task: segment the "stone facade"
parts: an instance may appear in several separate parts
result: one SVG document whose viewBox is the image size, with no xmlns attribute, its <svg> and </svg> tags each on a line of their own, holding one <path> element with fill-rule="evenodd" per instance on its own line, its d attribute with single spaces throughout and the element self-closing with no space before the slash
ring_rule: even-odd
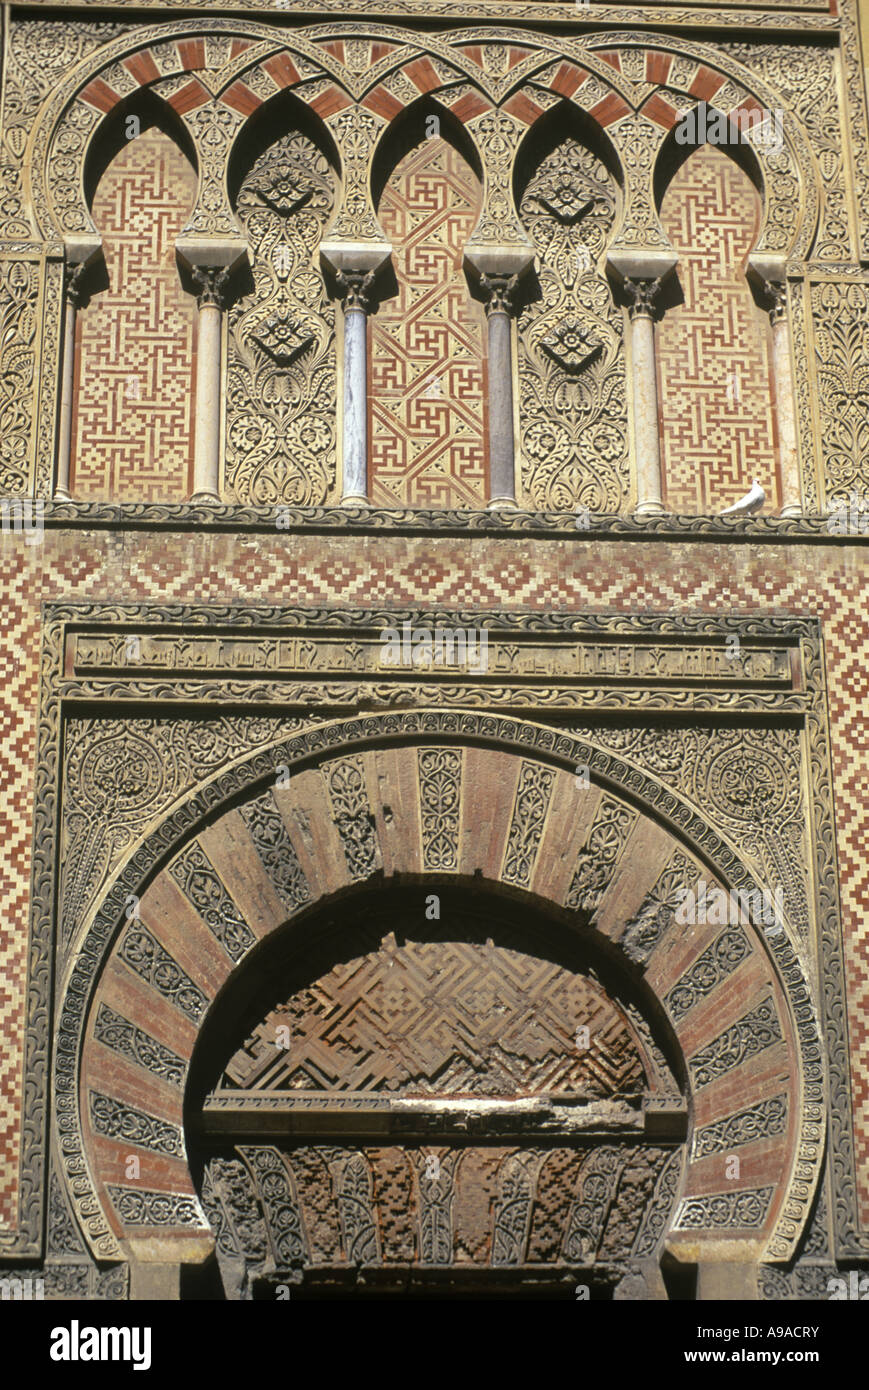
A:
<svg viewBox="0 0 869 1390">
<path fill-rule="evenodd" d="M 865 544 L 869 145 L 857 5 L 642 7 L 453 4 L 367 0 L 349 20 L 249 3 L 101 5 L 28 2 L 4 20 L 0 277 L 0 586 L 6 605 L 0 952 L 0 1260 L 44 1279 L 47 1298 L 177 1297 L 183 1287 L 254 1299 L 363 1290 L 645 1298 L 825 1298 L 836 1271 L 869 1262 L 869 1105 Z M 682 142 L 682 121 L 703 111 L 729 140 Z M 774 132 L 737 135 L 743 115 L 766 112 Z M 722 516 L 758 479 L 764 500 Z"/>
</svg>

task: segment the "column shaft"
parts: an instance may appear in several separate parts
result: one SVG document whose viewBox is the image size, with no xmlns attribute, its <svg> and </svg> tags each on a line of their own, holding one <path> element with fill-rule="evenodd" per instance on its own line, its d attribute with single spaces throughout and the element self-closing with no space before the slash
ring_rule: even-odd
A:
<svg viewBox="0 0 869 1390">
<path fill-rule="evenodd" d="M 773 340 L 773 366 L 776 395 L 776 408 L 781 464 L 782 496 L 781 516 L 798 518 L 802 513 L 802 501 L 796 431 L 795 410 L 789 328 L 785 307 L 785 288 L 782 284 L 779 302 L 771 313 Z"/>
<path fill-rule="evenodd" d="M 650 315 L 636 314 L 632 320 L 632 347 L 634 420 L 637 457 L 637 498 L 636 515 L 641 516 L 655 515 L 663 513 L 655 351 L 654 324 Z"/>
<path fill-rule="evenodd" d="M 367 314 L 363 305 L 348 303 L 345 307 L 344 333 L 343 465 L 344 469 L 343 504 L 368 504 L 367 370 Z"/>
<path fill-rule="evenodd" d="M 75 339 L 77 303 L 73 288 L 73 277 L 70 276 L 67 286 L 64 314 L 64 332 L 58 438 L 58 450 L 54 497 L 61 500 L 69 500 L 71 496 L 70 489 L 71 446 L 75 359 Z"/>
<path fill-rule="evenodd" d="M 655 343 L 653 304 L 661 283 L 659 279 L 625 278 L 625 287 L 633 301 L 630 308 L 632 375 L 635 444 L 637 465 L 637 502 L 634 514 L 639 518 L 663 514 Z"/>
<path fill-rule="evenodd" d="M 481 287 L 488 296 L 486 307 L 488 326 L 488 440 L 489 449 L 490 493 L 488 507 L 516 507 L 516 496 L 511 311 L 512 297 L 518 286 L 518 273 L 482 273 L 480 281 Z"/>
<path fill-rule="evenodd" d="M 512 349 L 510 316 L 506 308 L 494 308 L 488 316 L 488 396 L 489 418 L 490 507 L 516 505 L 513 402 Z"/>
<path fill-rule="evenodd" d="M 195 403 L 193 501 L 219 501 L 220 403 L 221 392 L 222 318 L 219 289 L 226 276 L 225 270 L 214 271 L 209 269 L 197 272 L 196 277 L 203 289 L 199 297 L 196 398 Z"/>
</svg>

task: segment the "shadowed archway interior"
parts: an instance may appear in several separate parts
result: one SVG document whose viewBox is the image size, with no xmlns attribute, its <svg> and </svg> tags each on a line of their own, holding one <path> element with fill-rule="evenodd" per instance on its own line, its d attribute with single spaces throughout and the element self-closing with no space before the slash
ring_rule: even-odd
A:
<svg viewBox="0 0 869 1390">
<path fill-rule="evenodd" d="M 590 933 L 580 937 L 553 918 L 474 885 L 420 884 L 356 891 L 270 937 L 219 995 L 193 1055 L 185 1111 L 191 1170 L 216 1239 L 221 1286 L 227 1298 L 273 1298 L 282 1284 L 297 1297 L 326 1297 L 367 1288 L 410 1296 L 439 1289 L 464 1296 L 559 1290 L 571 1298 L 577 1280 L 591 1281 L 599 1297 L 611 1296 L 631 1261 L 653 1254 L 675 1198 L 686 1118 L 676 1077 L 678 1057 L 642 988 L 612 962 Z M 648 1121 L 649 1099 L 670 1100 L 670 1125 Z"/>
</svg>

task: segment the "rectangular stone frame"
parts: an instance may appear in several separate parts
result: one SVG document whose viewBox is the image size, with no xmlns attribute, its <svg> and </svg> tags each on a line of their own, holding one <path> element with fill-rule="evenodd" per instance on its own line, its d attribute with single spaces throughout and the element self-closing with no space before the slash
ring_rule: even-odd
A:
<svg viewBox="0 0 869 1390">
<path fill-rule="evenodd" d="M 60 831 L 63 719 L 84 701 L 91 712 L 98 700 L 115 719 L 124 709 L 124 697 L 141 696 L 148 684 L 118 673 L 77 679 L 64 662 L 69 642 L 87 629 L 118 635 L 118 631 L 174 628 L 190 636 L 219 628 L 278 635 L 280 629 L 333 633 L 346 639 L 410 622 L 416 627 L 486 627 L 492 636 L 515 637 L 519 646 L 571 650 L 580 642 L 590 651 L 617 646 L 661 646 L 690 649 L 725 648 L 728 636 L 749 650 L 776 648 L 790 652 L 791 681 L 766 684 L 738 679 L 729 689 L 712 688 L 709 681 L 665 683 L 650 692 L 643 681 L 521 687 L 521 709 L 538 722 L 560 725 L 570 713 L 592 723 L 595 715 L 621 710 L 637 719 L 726 714 L 749 720 L 781 718 L 802 728 L 804 796 L 814 854 L 810 883 L 820 956 L 813 964 L 820 983 L 829 1063 L 828 1104 L 831 1127 L 830 1191 L 836 1256 L 841 1260 L 869 1254 L 869 1232 L 860 1229 L 857 1202 L 847 1016 L 832 799 L 828 711 L 820 623 L 808 617 L 539 613 L 525 611 L 377 609 L 291 609 L 144 604 L 56 603 L 45 605 L 34 818 L 31 918 L 26 996 L 25 1093 L 21 1146 L 18 1232 L 0 1236 L 0 1257 L 34 1261 L 43 1255 L 49 1108 L 47 1083 L 52 1037 L 51 1017 L 57 949 L 56 903 Z M 286 705 L 291 684 L 296 700 L 316 697 L 316 682 L 217 679 L 195 684 L 186 669 L 175 690 L 164 675 L 159 686 L 160 709 L 169 714 L 176 703 L 216 712 L 243 699 L 255 712 Z M 467 680 L 451 707 L 514 710 L 517 687 Z M 401 692 L 401 708 L 433 702 L 409 681 Z M 335 695 L 320 691 L 323 703 L 310 722 L 331 718 Z M 546 690 L 562 692 L 552 705 L 546 702 Z M 385 709 L 394 692 L 384 691 Z"/>
</svg>

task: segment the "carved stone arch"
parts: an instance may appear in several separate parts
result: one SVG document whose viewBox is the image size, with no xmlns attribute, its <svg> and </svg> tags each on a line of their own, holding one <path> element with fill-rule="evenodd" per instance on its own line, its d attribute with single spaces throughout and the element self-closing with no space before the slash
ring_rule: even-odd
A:
<svg viewBox="0 0 869 1390">
<path fill-rule="evenodd" d="M 68 1187 L 90 1246 L 100 1258 L 117 1258 L 142 1236 L 170 1236 L 177 1251 L 200 1257 L 212 1239 L 186 1165 L 180 1089 L 159 1075 L 167 1057 L 185 1071 L 202 1021 L 222 987 L 257 942 L 318 900 L 371 880 L 480 873 L 512 894 L 541 903 L 576 929 L 600 933 L 656 995 L 686 1059 L 695 1119 L 691 1153 L 668 1242 L 686 1258 L 720 1258 L 721 1240 L 733 1258 L 787 1260 L 796 1245 L 811 1202 L 823 1153 L 822 1056 L 811 993 L 786 924 L 744 920 L 679 927 L 673 897 L 703 879 L 728 891 L 762 893 L 763 887 L 735 851 L 683 798 L 629 763 L 589 742 L 533 724 L 494 716 L 416 712 L 333 723 L 287 739 L 223 771 L 168 815 L 129 857 L 79 934 L 61 990 L 55 1081 L 58 1133 Z M 713 1156 L 737 1142 L 748 1111 L 769 1137 L 774 1158 L 764 1181 L 724 1188 Z M 118 1149 L 138 1134 L 149 1181 L 127 1191 Z M 460 781 L 458 814 L 440 784 L 442 771 Z M 575 769 L 587 766 L 592 781 L 578 807 Z M 497 803 L 475 801 L 473 787 L 502 787 Z M 422 756 L 432 748 L 449 754 L 446 769 Z M 287 788 L 274 786 L 277 766 L 291 769 Z M 139 918 L 128 917 L 130 894 L 138 899 Z M 695 1236 L 712 1223 L 716 1237 Z"/>
<path fill-rule="evenodd" d="M 239 188 L 245 173 L 281 134 L 298 131 L 303 132 L 328 160 L 337 182 L 342 178 L 341 155 L 332 133 L 325 121 L 313 106 L 306 105 L 289 86 L 257 104 L 234 135 L 226 153 L 226 170 L 227 190 L 232 204 L 237 199 Z M 222 96 L 225 105 L 227 93 Z"/>
<path fill-rule="evenodd" d="M 137 86 L 115 99 L 104 97 L 98 106 L 81 97 L 72 104 L 56 131 L 49 157 L 53 164 L 54 176 L 48 184 L 52 220 L 67 244 L 74 246 L 78 238 L 91 246 L 99 243 L 99 233 L 90 214 L 95 188 L 109 163 L 131 137 L 127 132 L 127 122 L 132 117 L 142 129 L 157 125 L 174 140 L 196 173 L 201 176 L 199 153 L 183 121 L 170 101 L 153 86 Z M 38 209 L 37 191 L 34 187 L 34 206 Z M 96 77 L 89 86 L 93 88 L 100 79 Z M 72 147 L 76 154 L 66 152 Z"/>
<path fill-rule="evenodd" d="M 198 152 L 182 119 L 167 101 L 151 88 L 142 87 L 131 92 L 112 106 L 93 128 L 85 153 L 81 169 L 81 185 L 88 225 L 83 230 L 85 239 L 92 239 L 91 246 L 99 246 L 102 237 L 92 218 L 93 201 L 101 181 L 113 160 L 137 134 L 156 127 L 176 145 L 198 178 L 200 171 Z M 105 274 L 101 251 L 92 251 L 87 268 L 87 279 L 82 289 L 97 288 Z"/>
<path fill-rule="evenodd" d="M 707 143 L 711 143 L 747 175 L 760 197 L 764 211 L 752 251 L 758 250 L 762 247 L 768 202 L 764 172 L 758 150 L 746 140 L 736 143 L 718 144 L 701 139 L 679 143 L 676 137 L 677 121 L 660 142 L 655 162 L 653 185 L 655 208 L 659 212 L 670 183 L 689 158 Z M 684 117 L 694 122 L 695 130 L 704 118 L 700 103 L 695 102 L 683 110 Z M 726 114 L 718 112 L 713 103 L 708 103 L 706 119 L 710 122 L 720 114 L 726 120 Z"/>
<path fill-rule="evenodd" d="M 787 468 L 788 451 L 777 437 L 776 421 L 783 405 L 774 370 L 774 335 L 777 330 L 768 312 L 775 293 L 756 268 L 767 263 L 758 248 L 762 234 L 763 182 L 760 165 L 749 145 L 720 145 L 715 139 L 676 145 L 671 131 L 662 149 L 656 193 L 662 222 L 672 241 L 678 268 L 660 298 L 661 318 L 656 331 L 659 425 L 661 432 L 661 487 L 665 505 L 673 512 L 718 510 L 758 479 L 772 508 L 782 508 L 792 485 Z M 727 469 L 720 469 L 691 422 L 699 408 L 710 412 L 729 411 L 730 453 Z M 684 382 L 684 356 L 701 342 L 719 344 L 719 354 L 700 349 L 695 383 Z M 699 123 L 714 115 L 700 107 Z M 785 286 L 777 286 L 784 302 Z M 724 360 L 742 365 L 724 367 Z"/>
<path fill-rule="evenodd" d="M 472 135 L 448 108 L 432 97 L 420 96 L 391 121 L 378 142 L 371 165 L 371 192 L 377 220 L 392 249 L 388 268 L 377 279 L 377 307 L 369 321 L 369 485 L 371 498 L 378 505 L 484 506 L 492 488 L 487 472 L 487 329 L 480 291 L 468 272 L 467 248 L 483 204 L 483 165 Z"/>
<path fill-rule="evenodd" d="M 473 170 L 482 185 L 484 180 L 484 168 L 479 148 L 472 133 L 451 108 L 439 95 L 422 94 L 403 107 L 380 132 L 371 157 L 371 191 L 374 204 L 378 208 L 388 177 L 401 159 L 425 138 L 429 138 L 428 121 L 431 116 L 437 120 L 434 138 L 444 138 L 458 151 Z"/>
<path fill-rule="evenodd" d="M 77 62 L 43 107 L 30 135 L 25 161 L 38 231 L 46 237 L 89 233 L 87 214 L 80 180 L 89 143 L 97 122 L 123 99 L 141 88 L 155 89 L 181 117 L 214 102 L 216 93 L 225 116 L 246 117 L 266 98 L 288 85 L 287 71 L 293 82 L 322 78 L 330 80 L 339 65 L 301 34 L 285 35 L 276 43 L 274 28 L 242 19 L 217 19 L 204 26 L 202 20 L 191 19 L 144 26 L 110 41 Z M 275 75 L 256 72 L 250 88 L 239 75 L 273 59 Z M 304 72 L 290 60 L 280 58 L 288 48 L 304 56 Z M 335 94 L 322 92 L 319 106 L 335 107 Z M 351 98 L 342 91 L 337 104 L 350 104 Z M 209 86 L 198 79 L 205 73 Z"/>
<path fill-rule="evenodd" d="M 625 244 L 666 245 L 652 194 L 658 191 L 657 208 L 672 170 L 668 170 L 668 151 L 673 143 L 672 134 L 681 114 L 703 100 L 713 107 L 717 100 L 728 118 L 741 110 L 762 109 L 783 111 L 783 146 L 778 152 L 752 143 L 751 152 L 761 179 L 764 215 L 756 249 L 765 254 L 805 257 L 815 234 L 820 208 L 820 184 L 813 156 L 800 123 L 773 88 L 734 59 L 693 40 L 626 33 L 614 47 L 644 54 L 645 83 L 637 86 L 635 114 L 613 124 L 611 135 L 635 174 L 637 209 L 629 211 L 619 238 Z M 692 69 L 687 78 L 671 81 L 670 75 L 677 60 L 683 72 L 687 63 Z"/>
</svg>

